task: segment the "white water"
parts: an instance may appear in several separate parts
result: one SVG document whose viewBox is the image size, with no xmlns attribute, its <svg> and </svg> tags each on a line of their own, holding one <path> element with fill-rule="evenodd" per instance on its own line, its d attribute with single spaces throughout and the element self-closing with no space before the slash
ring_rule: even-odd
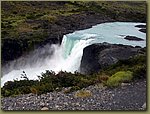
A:
<svg viewBox="0 0 150 114">
<path fill-rule="evenodd" d="M 95 43 L 99 43 L 106 42 L 114 44 L 123 44 L 128 45 L 145 47 L 146 45 L 146 34 L 139 31 L 139 28 L 133 26 L 141 24 L 145 26 L 145 23 L 134 23 L 118 22 L 115 22 L 111 23 L 105 23 L 94 26 L 92 28 L 78 31 L 65 35 L 64 34 L 63 40 L 61 45 L 47 45 L 42 48 L 36 50 L 28 55 L 29 56 L 19 58 L 19 59 L 12 62 L 2 68 L 2 71 L 1 86 L 3 86 L 5 82 L 14 80 L 15 79 L 22 80 L 21 75 L 24 70 L 30 80 L 31 79 L 38 79 L 36 75 L 41 75 L 42 72 L 45 72 L 45 70 L 52 70 L 56 72 L 58 72 L 61 70 L 66 71 L 73 72 L 79 69 L 80 63 L 82 57 L 83 51 L 84 48 L 89 45 Z M 144 41 L 129 41 L 124 39 L 125 35 L 126 37 L 127 35 L 134 36 L 144 39 Z"/>
</svg>

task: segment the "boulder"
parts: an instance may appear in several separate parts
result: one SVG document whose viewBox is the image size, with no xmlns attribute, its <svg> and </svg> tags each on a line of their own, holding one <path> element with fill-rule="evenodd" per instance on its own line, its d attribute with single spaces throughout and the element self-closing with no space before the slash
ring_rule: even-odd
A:
<svg viewBox="0 0 150 114">
<path fill-rule="evenodd" d="M 123 39 L 135 41 L 143 41 L 144 39 L 139 38 L 135 36 L 127 36 Z"/>
<path fill-rule="evenodd" d="M 144 29 L 140 29 L 139 31 L 145 33 L 146 33 L 146 29 L 142 28 Z"/>
<path fill-rule="evenodd" d="M 137 25 L 134 27 L 142 28 L 146 28 L 146 25 Z"/>
<path fill-rule="evenodd" d="M 120 60 L 124 60 L 129 58 L 138 54 L 141 48 L 142 47 L 134 47 L 126 45 L 118 44 L 101 43 L 96 43 L 98 44 L 93 44 L 84 48 L 80 66 L 80 72 L 84 74 L 90 74 L 98 72 L 101 69 L 105 68 L 119 61 Z"/>
<path fill-rule="evenodd" d="M 141 28 L 139 30 L 139 31 L 145 33 L 146 33 L 146 25 L 136 25 L 135 27 Z"/>
<path fill-rule="evenodd" d="M 45 107 L 41 108 L 41 110 L 45 110 L 43 111 L 48 110 L 50 109 L 46 107 Z"/>
<path fill-rule="evenodd" d="M 146 109 L 146 102 L 145 102 L 142 107 L 142 109 Z"/>
</svg>

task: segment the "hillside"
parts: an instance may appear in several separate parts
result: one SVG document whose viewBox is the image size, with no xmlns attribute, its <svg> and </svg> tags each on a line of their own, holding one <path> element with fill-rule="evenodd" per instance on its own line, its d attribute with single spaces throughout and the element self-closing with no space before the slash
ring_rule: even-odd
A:
<svg viewBox="0 0 150 114">
<path fill-rule="evenodd" d="M 8 61 L 13 60 L 39 47 L 48 43 L 52 44 L 53 43 L 61 43 L 63 35 L 77 30 L 88 28 L 99 23 L 114 21 L 127 21 L 142 22 L 146 22 L 146 2 L 108 2 L 75 2 L 71 1 L 65 2 L 51 2 L 29 1 L 31 2 L 25 1 L 2 1 L 1 4 L 2 11 L 1 16 L 1 21 L 2 29 L 1 27 L 2 35 L 1 33 L 2 39 L 2 65 Z"/>
</svg>

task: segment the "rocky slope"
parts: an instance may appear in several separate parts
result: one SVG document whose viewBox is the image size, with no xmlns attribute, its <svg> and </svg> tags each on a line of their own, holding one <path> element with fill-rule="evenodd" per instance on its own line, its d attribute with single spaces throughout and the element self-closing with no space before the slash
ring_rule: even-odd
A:
<svg viewBox="0 0 150 114">
<path fill-rule="evenodd" d="M 147 101 L 146 92 L 146 81 L 145 79 L 141 79 L 135 81 L 131 83 L 122 83 L 122 86 L 113 89 L 107 88 L 99 84 L 93 85 L 83 89 L 85 90 L 83 91 L 90 92 L 90 94 L 85 96 L 77 96 L 76 94 L 77 92 L 81 92 L 81 90 L 76 92 L 68 93 L 64 93 L 64 91 L 58 92 L 52 92 L 45 94 L 40 95 L 30 94 L 22 95 L 15 97 L 6 97 L 1 99 L 1 106 L 2 110 L 146 110 L 146 99 Z"/>
</svg>

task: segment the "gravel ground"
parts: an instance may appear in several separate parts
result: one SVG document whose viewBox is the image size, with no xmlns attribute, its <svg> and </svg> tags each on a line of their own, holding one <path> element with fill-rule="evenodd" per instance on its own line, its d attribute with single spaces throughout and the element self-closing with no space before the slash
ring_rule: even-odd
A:
<svg viewBox="0 0 150 114">
<path fill-rule="evenodd" d="M 90 86 L 83 89 L 90 91 L 91 95 L 92 96 L 84 97 L 77 97 L 74 95 L 78 92 L 67 93 L 64 93 L 64 91 L 58 92 L 52 92 L 45 94 L 40 95 L 30 94 L 22 95 L 15 97 L 6 97 L 1 99 L 1 106 L 2 110 L 146 110 L 146 80 L 138 80 L 131 83 L 126 84 L 122 84 L 120 87 L 112 89 L 104 87 L 99 84 Z"/>
</svg>

